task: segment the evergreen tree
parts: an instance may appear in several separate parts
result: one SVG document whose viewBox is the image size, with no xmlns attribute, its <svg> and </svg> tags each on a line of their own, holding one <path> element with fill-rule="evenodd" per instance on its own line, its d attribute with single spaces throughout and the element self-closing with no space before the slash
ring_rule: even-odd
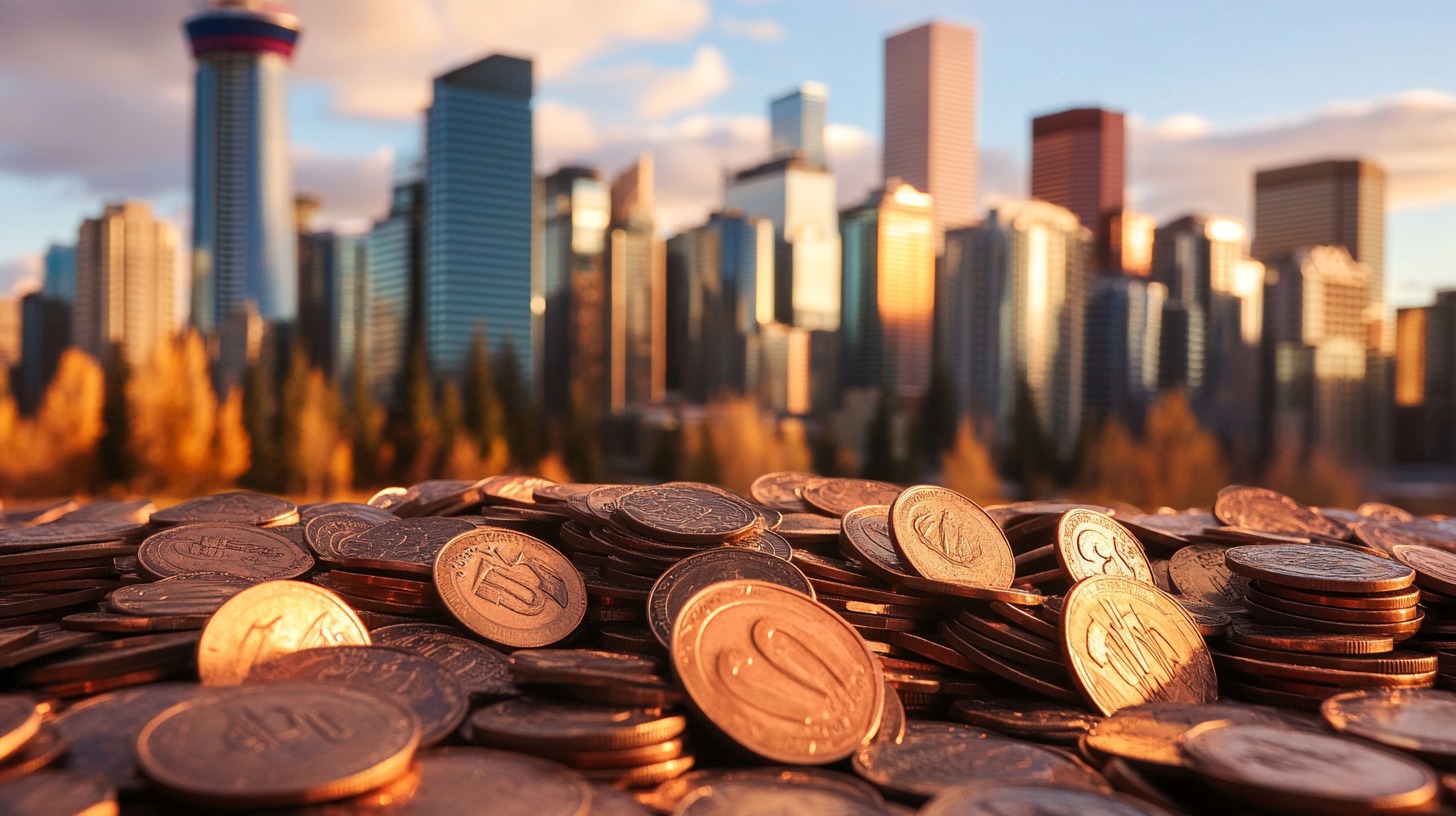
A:
<svg viewBox="0 0 1456 816">
<path fill-rule="evenodd" d="M 894 450 L 893 425 L 894 418 L 889 393 L 882 391 L 876 406 L 876 410 L 867 431 L 866 446 L 863 462 L 862 474 L 864 478 L 895 482 L 899 479 L 900 464 Z"/>
<path fill-rule="evenodd" d="M 105 375 L 103 414 L 104 432 L 98 444 L 98 474 L 100 485 L 125 485 L 130 483 L 135 471 L 135 464 L 130 453 L 131 421 L 127 391 L 131 373 L 120 343 L 113 343 L 109 349 Z"/>
<path fill-rule="evenodd" d="M 275 389 L 271 372 L 257 359 L 247 365 L 244 375 L 242 400 L 243 422 L 251 447 L 250 464 L 241 481 L 244 485 L 257 490 L 270 491 L 278 489 L 280 482 L 277 439 L 273 422 Z"/>
<path fill-rule="evenodd" d="M 928 387 L 920 407 L 916 434 L 919 451 L 934 461 L 955 442 L 958 431 L 957 422 L 959 411 L 955 394 L 948 374 L 944 366 L 938 365 L 933 369 Z"/>
<path fill-rule="evenodd" d="M 431 470 L 437 474 L 444 465 L 444 459 L 453 449 L 457 441 L 470 441 L 473 447 L 473 440 L 467 440 L 468 435 L 463 421 L 463 409 L 459 386 L 452 380 L 447 380 L 442 384 L 440 406 L 438 417 L 438 444 L 441 461 Z"/>
<path fill-rule="evenodd" d="M 309 364 L 302 346 L 295 346 L 289 356 L 287 373 L 280 389 L 276 412 L 272 424 L 277 442 L 277 490 L 300 490 L 307 479 L 307 474 L 311 469 L 303 443 L 303 426 L 304 412 L 309 402 Z"/>
<path fill-rule="evenodd" d="M 462 395 L 465 425 L 481 450 L 488 450 L 492 441 L 503 434 L 502 407 L 493 373 L 491 358 L 487 347 L 486 334 L 483 325 L 477 325 L 464 373 Z"/>
<path fill-rule="evenodd" d="M 496 388 L 502 409 L 504 432 L 516 465 L 527 466 L 533 465 L 542 456 L 540 432 L 539 412 L 533 404 L 527 392 L 519 361 L 511 338 L 506 337 L 497 356 L 495 367 Z"/>
<path fill-rule="evenodd" d="M 357 484 L 374 486 L 382 476 L 379 461 L 383 444 L 380 410 L 376 403 L 366 370 L 362 345 L 356 345 L 352 365 L 351 385 L 346 421 L 349 437 L 353 445 L 353 461 Z"/>
<path fill-rule="evenodd" d="M 435 415 L 434 396 L 427 354 L 422 338 L 412 343 L 408 363 L 402 375 L 403 390 L 398 431 L 399 475 L 414 482 L 429 477 L 430 465 L 438 448 L 436 436 L 438 427 Z"/>
</svg>

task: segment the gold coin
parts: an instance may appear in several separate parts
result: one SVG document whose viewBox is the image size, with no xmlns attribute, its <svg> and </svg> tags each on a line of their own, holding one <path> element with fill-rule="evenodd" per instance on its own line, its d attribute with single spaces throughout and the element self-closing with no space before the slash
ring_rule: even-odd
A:
<svg viewBox="0 0 1456 816">
<path fill-rule="evenodd" d="M 902 491 L 890 505 L 890 528 L 895 545 L 903 559 L 921 576 L 946 582 L 993 587 L 1009 587 L 1015 575 L 1015 561 L 1008 539 L 991 517 L 975 502 L 951 490 L 930 486 L 915 486 Z"/>
<path fill-rule="evenodd" d="M 1090 510 L 1074 509 L 1062 515 L 1059 522 L 1056 555 L 1062 570 L 1072 582 L 1097 574 L 1117 575 L 1153 584 L 1152 569 L 1140 544 L 1132 534 L 1110 517 Z"/>
<path fill-rule="evenodd" d="M 435 583 L 446 609 L 464 626 L 484 638 L 500 644 L 522 648 L 546 646 L 560 641 L 573 632 L 585 617 L 587 602 L 586 587 L 579 572 L 560 552 L 536 538 L 516 531 L 485 527 L 458 535 L 443 546 L 434 562 Z"/>
<path fill-rule="evenodd" d="M 1077 583 L 1066 595 L 1063 612 L 1062 645 L 1074 682 L 1088 702 L 1107 716 L 1123 708 L 1147 702 L 1207 703 L 1217 701 L 1217 681 L 1211 655 L 1193 619 L 1174 599 L 1151 585 L 1118 576 L 1093 576 Z"/>
<path fill-rule="evenodd" d="M 736 580 L 709 585 L 687 601 L 673 626 L 672 658 L 680 682 L 700 712 L 736 743 L 759 755 L 784 764 L 826 764 L 851 756 L 877 729 L 884 706 L 884 681 L 880 665 L 859 634 L 837 614 L 802 593 L 762 581 Z"/>
<path fill-rule="evenodd" d="M 368 630 L 351 607 L 337 595 L 323 588 L 299 581 L 269 581 L 240 592 L 220 607 L 203 630 L 198 647 L 198 671 L 204 685 L 233 685 L 243 682 L 252 667 L 284 654 L 312 648 L 348 645 L 371 645 Z"/>
</svg>

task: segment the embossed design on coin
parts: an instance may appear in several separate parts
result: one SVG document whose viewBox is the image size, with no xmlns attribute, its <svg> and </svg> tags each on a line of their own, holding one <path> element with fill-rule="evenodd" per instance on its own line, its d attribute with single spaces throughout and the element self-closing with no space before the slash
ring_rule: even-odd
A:
<svg viewBox="0 0 1456 816">
<path fill-rule="evenodd" d="M 1456 693 L 1431 689 L 1365 689 L 1328 697 L 1321 706 L 1321 714 L 1334 729 L 1415 754 L 1447 769 L 1456 764 Z"/>
<path fill-rule="evenodd" d="M 1056 553 L 1059 564 L 1072 582 L 1097 574 L 1117 575 L 1153 584 L 1152 570 L 1139 542 L 1121 525 L 1108 516 L 1088 510 L 1068 510 L 1059 520 Z"/>
<path fill-rule="evenodd" d="M 1211 722 L 1188 731 L 1181 743 L 1195 770 L 1214 786 L 1243 799 L 1254 801 L 1265 811 L 1285 813 L 1329 813 L 1422 812 L 1439 794 L 1436 776 L 1426 765 L 1401 754 L 1347 737 L 1268 726 Z"/>
<path fill-rule="evenodd" d="M 305 540 L 318 557 L 330 561 L 338 560 L 343 554 L 342 543 L 348 538 L 368 530 L 384 522 L 367 519 L 357 514 L 348 512 L 335 512 L 319 515 L 309 520 L 305 527 Z"/>
<path fill-rule="evenodd" d="M 802 489 L 816 477 L 809 473 L 786 471 L 765 474 L 757 478 L 750 486 L 749 493 L 753 500 L 765 506 L 784 512 L 805 512 L 808 508 L 802 497 Z"/>
<path fill-rule="evenodd" d="M 797 567 L 775 556 L 753 551 L 730 548 L 716 548 L 688 557 L 666 570 L 653 586 L 647 602 L 648 624 L 654 636 L 665 647 L 670 646 L 673 622 L 689 598 L 708 585 L 725 580 L 752 579 L 777 584 L 814 598 L 814 591 L 808 579 Z"/>
<path fill-rule="evenodd" d="M 824 764 L 848 757 L 874 733 L 884 706 L 884 686 L 880 665 L 857 632 L 832 611 L 801 593 L 766 582 L 739 580 L 713 584 L 689 599 L 673 626 L 672 655 L 678 678 L 698 709 L 721 731 L 748 750 L 772 760 L 789 764 Z"/>
<path fill-rule="evenodd" d="M 419 724 L 411 711 L 392 699 L 357 688 L 321 683 L 269 683 L 248 685 L 202 693 L 159 714 L 141 731 L 136 744 L 137 764 L 148 777 L 180 798 L 202 805 L 262 807 L 294 805 L 333 800 L 361 793 L 399 778 L 407 771 L 419 741 Z"/>
<path fill-rule="evenodd" d="M 1190 615 L 1173 599 L 1150 584 L 1115 576 L 1094 576 L 1077 583 L 1064 598 L 1062 645 L 1075 684 L 1092 706 L 1108 716 L 1125 707 L 1148 702 L 1206 703 L 1217 700 L 1217 682 L 1210 652 Z"/>
<path fill-rule="evenodd" d="M 376 629 L 371 633 L 374 644 L 403 649 L 438 661 L 453 673 L 468 693 L 481 696 L 514 696 L 517 692 L 512 680 L 510 659 L 505 655 L 483 644 L 465 638 L 453 627 L 434 624 L 397 624 Z"/>
<path fill-rule="evenodd" d="M 890 506 L 890 529 L 899 554 L 919 575 L 940 581 L 994 587 L 1009 587 L 1015 575 L 1015 559 L 1005 535 L 988 514 L 971 500 L 948 489 L 930 486 L 915 486 L 902 491 Z"/>
<path fill-rule="evenodd" d="M 456 518 L 424 517 L 383 523 L 339 541 L 339 555 L 336 560 L 345 565 L 363 568 L 422 575 L 430 575 L 437 556 L 446 543 L 456 536 L 477 529 L 470 522 Z"/>
<path fill-rule="evenodd" d="M 237 524 L 259 526 L 288 523 L 297 518 L 298 510 L 292 502 L 272 496 L 247 492 L 228 492 L 189 500 L 151 514 L 150 519 L 155 526 L 169 526 L 198 522 L 222 524 Z"/>
<path fill-rule="evenodd" d="M 624 494 L 616 500 L 617 508 L 613 516 L 639 532 L 668 541 L 687 543 L 713 543 L 745 533 L 759 523 L 759 514 L 744 501 L 733 497 L 725 491 L 680 485 L 640 488 Z"/>
<path fill-rule="evenodd" d="M 861 564 L 867 571 L 891 580 L 913 574 L 913 569 L 904 562 L 895 546 L 890 528 L 889 507 L 884 505 L 868 505 L 852 510 L 841 519 L 840 548 L 843 553 Z"/>
<path fill-rule="evenodd" d="M 547 646 L 566 637 L 580 624 L 586 613 L 586 588 L 579 572 L 561 553 L 545 543 L 523 533 L 493 528 L 479 528 L 455 537 L 440 551 L 434 563 L 435 582 L 445 607 L 464 626 L 479 635 L 497 643 L 523 648 Z"/>
<path fill-rule="evenodd" d="M 147 616 L 195 615 L 210 615 L 231 597 L 255 584 L 252 580 L 228 575 L 182 574 L 151 583 L 123 586 L 113 591 L 105 601 L 107 607 L 119 613 Z"/>
<path fill-rule="evenodd" d="M 254 580 L 269 580 L 295 578 L 306 574 L 314 565 L 313 556 L 288 538 L 275 532 L 245 524 L 181 524 L 154 534 L 143 541 L 137 555 L 138 568 L 155 579 L 190 573 L 221 573 Z"/>
<path fill-rule="evenodd" d="M 890 505 L 902 490 L 898 485 L 878 481 L 841 478 L 818 478 L 806 483 L 801 490 L 804 501 L 821 513 L 841 517 L 857 507 L 868 505 Z"/>
<path fill-rule="evenodd" d="M 1235 485 L 1221 489 L 1214 505 L 1214 516 L 1227 525 L 1265 532 L 1290 535 L 1307 535 L 1312 533 L 1337 538 L 1345 538 L 1350 530 L 1341 522 L 1323 516 L 1313 509 L 1285 495 L 1272 490 Z"/>
<path fill-rule="evenodd" d="M 1456 595 L 1456 555 L 1451 552 L 1431 546 L 1419 544 L 1397 544 L 1389 550 L 1395 559 L 1415 570 L 1417 583 L 1441 593 L 1452 595 Z"/>
<path fill-rule="evenodd" d="M 1226 608 L 1242 608 L 1245 595 L 1249 586 L 1249 579 L 1231 572 L 1225 564 L 1226 547 L 1200 544 L 1183 547 L 1175 552 L 1170 560 L 1169 569 L 1171 581 L 1181 595 L 1215 606 Z"/>
<path fill-rule="evenodd" d="M 198 647 L 198 670 L 203 683 L 209 685 L 230 685 L 243 682 L 252 667 L 287 653 L 318 647 L 371 644 L 368 631 L 352 608 L 333 592 L 307 583 L 291 581 L 274 581 L 257 585 L 238 594 L 218 609 L 203 631 Z"/>
<path fill-rule="evenodd" d="M 251 668 L 247 682 L 312 681 L 363 688 L 409 705 L 421 723 L 420 746 L 433 745 L 453 732 L 464 719 L 468 708 L 468 698 L 460 684 L 442 664 L 416 654 L 390 648 L 358 646 L 342 646 L 293 652 Z"/>
<path fill-rule="evenodd" d="M 1340 547 L 1295 544 L 1291 545 L 1259 545 L 1235 547 L 1225 552 L 1225 561 L 1230 570 L 1254 579 L 1305 589 L 1347 592 L 1376 592 L 1400 589 L 1412 585 L 1416 576 L 1415 571 L 1400 562 Z"/>
</svg>

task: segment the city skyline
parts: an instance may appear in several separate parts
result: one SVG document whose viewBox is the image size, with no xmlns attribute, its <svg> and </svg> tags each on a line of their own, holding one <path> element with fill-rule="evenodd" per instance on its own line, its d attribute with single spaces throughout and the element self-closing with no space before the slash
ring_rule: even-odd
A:
<svg viewBox="0 0 1456 816">
<path fill-rule="evenodd" d="M 543 34 L 502 8 L 444 22 L 493 21 L 495 35 L 472 38 L 468 24 L 447 40 L 430 40 L 431 26 L 402 26 L 395 44 L 380 36 L 380 7 L 364 6 L 353 21 L 308 0 L 293 4 L 305 21 L 304 42 L 290 94 L 297 188 L 321 196 L 325 226 L 356 227 L 386 214 L 393 159 L 421 149 L 418 119 L 433 73 L 496 50 L 536 57 L 543 69 L 537 105 L 537 172 L 568 163 L 590 163 L 613 175 L 645 148 L 657 158 L 658 230 L 664 235 L 700 224 L 722 194 L 721 170 L 740 170 L 761 160 L 768 130 L 767 103 L 808 79 L 829 85 L 829 155 L 842 207 L 861 201 L 878 180 L 880 40 L 941 14 L 976 28 L 980 215 L 999 197 L 1025 196 L 1031 117 L 1080 104 L 1100 105 L 1129 114 L 1129 200 L 1164 221 L 1188 209 L 1252 220 L 1252 169 L 1357 154 L 1384 164 L 1391 177 L 1387 300 L 1393 307 L 1430 302 L 1432 289 L 1451 284 L 1447 223 L 1456 216 L 1456 161 L 1435 147 L 1456 123 L 1456 88 L 1436 84 L 1428 28 L 1360 19 L 1371 41 L 1360 71 L 1317 60 L 1323 80 L 1266 60 L 1260 63 L 1281 81 L 1255 85 L 1248 66 L 1273 46 L 1255 25 L 1292 12 L 1245 10 L 1250 29 L 1238 61 L 1208 63 L 1206 45 L 1190 42 L 1185 56 L 1150 40 L 1163 80 L 1189 92 L 1151 94 L 1120 71 L 1125 59 L 1106 55 L 1105 78 L 1057 70 L 1066 57 L 1045 52 L 1046 69 L 1031 75 L 1006 53 L 1027 37 L 1028 19 L 1008 19 L 1004 10 L 922 2 L 890 10 L 871 4 L 836 38 L 814 38 L 812 9 L 730 3 L 661 2 L 654 15 L 616 12 L 603 34 L 584 35 L 579 23 Z M 0 74 L 29 79 L 29 93 L 51 92 L 26 106 L 31 116 L 0 131 L 0 289 L 37 273 L 47 242 L 67 239 L 82 217 L 121 197 L 147 199 L 186 233 L 188 58 L 177 32 L 178 20 L 196 10 L 184 2 L 131 7 L 127 20 L 79 19 L 74 3 L 7 9 L 12 31 L 33 42 L 75 43 L 77 50 L 41 51 L 18 41 L 0 64 Z M 78 128 L 46 145 L 37 136 L 89 91 L 91 112 L 114 127 Z M 1302 29 L 1301 43 L 1351 18 L 1354 5 L 1329 7 Z M 1065 35 L 1082 12 L 1069 7 L 1044 21 L 1046 42 Z M 116 109 L 139 99 L 151 125 L 144 135 Z M 1199 67 L 1226 78 L 1222 95 L 1194 81 Z M 1114 44 L 1131 36 L 1112 20 L 1096 31 Z M 1136 29 L 1146 33 L 1168 14 L 1148 8 Z M 1209 12 L 1213 30 L 1233 25 L 1226 12 Z M 101 36 L 112 22 L 136 37 Z M 134 157 L 115 154 L 131 141 L 143 147 Z M 1393 31 L 1405 38 L 1402 50 L 1389 48 Z M 1336 48 L 1349 37 L 1326 38 L 1321 48 Z M 0 82 L 23 105 L 27 93 Z M 55 53 L 66 53 L 72 65 L 55 65 Z M 617 98 L 600 92 L 610 78 Z M 587 16 L 615 13 L 595 6 Z M 753 54 L 778 55 L 759 64 Z M 175 156 L 160 151 L 181 142 Z"/>
</svg>

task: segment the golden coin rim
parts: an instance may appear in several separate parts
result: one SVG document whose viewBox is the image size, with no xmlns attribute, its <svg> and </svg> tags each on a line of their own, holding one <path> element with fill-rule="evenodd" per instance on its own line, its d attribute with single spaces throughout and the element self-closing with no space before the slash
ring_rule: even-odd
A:
<svg viewBox="0 0 1456 816">
<path fill-rule="evenodd" d="M 238 638 L 230 633 L 238 630 L 238 626 L 228 626 L 233 623 L 241 624 L 245 632 L 249 622 L 243 618 L 247 611 L 270 600 L 285 597 L 290 594 L 318 601 L 318 609 L 322 610 L 324 604 L 339 612 L 353 627 L 359 641 L 340 645 L 372 646 L 368 630 L 352 607 L 340 596 L 321 587 L 303 581 L 281 580 L 261 583 L 240 592 L 218 608 L 202 631 L 197 648 L 198 674 L 204 686 L 238 685 L 245 680 L 251 665 L 238 669 L 224 670 L 237 657 L 235 650 Z"/>
</svg>

